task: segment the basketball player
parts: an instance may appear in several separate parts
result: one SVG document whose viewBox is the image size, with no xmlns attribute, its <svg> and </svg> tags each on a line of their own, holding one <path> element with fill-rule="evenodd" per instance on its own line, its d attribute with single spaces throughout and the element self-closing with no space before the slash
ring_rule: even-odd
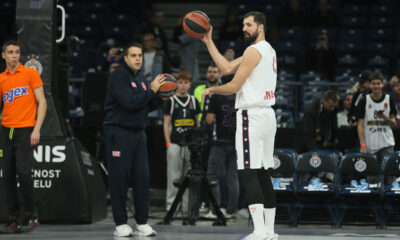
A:
<svg viewBox="0 0 400 240">
<path fill-rule="evenodd" d="M 276 128 L 275 114 L 271 106 L 275 104 L 274 92 L 276 87 L 277 69 L 275 51 L 265 39 L 266 16 L 260 12 L 249 12 L 244 16 L 243 25 L 244 40 L 251 44 L 245 51 L 242 57 L 229 62 L 219 53 L 212 39 L 212 26 L 208 33 L 201 38 L 218 67 L 224 75 L 235 73 L 233 80 L 223 85 L 207 88 L 203 93 L 202 97 L 213 94 L 228 95 L 236 93 L 235 109 L 237 107 L 237 127 L 235 141 L 237 156 L 237 162 L 239 173 L 244 180 L 250 212 L 254 225 L 254 231 L 243 239 L 250 240 L 273 240 L 279 238 L 274 232 L 275 208 L 275 197 L 270 175 L 268 169 L 273 167 L 273 151 Z"/>
</svg>

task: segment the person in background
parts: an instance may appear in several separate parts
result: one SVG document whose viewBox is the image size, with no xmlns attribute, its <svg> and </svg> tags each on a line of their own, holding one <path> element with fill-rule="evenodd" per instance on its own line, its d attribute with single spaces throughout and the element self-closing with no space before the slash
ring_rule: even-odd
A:
<svg viewBox="0 0 400 240">
<path fill-rule="evenodd" d="M 396 119 L 397 111 L 393 100 L 391 96 L 383 92 L 383 76 L 379 73 L 375 72 L 370 74 L 370 81 L 371 93 L 366 95 L 360 102 L 357 108 L 358 125 L 357 126 L 360 145 L 360 152 L 367 152 L 375 154 L 380 164 L 386 155 L 394 152 L 395 141 L 392 129 L 396 127 Z"/>
<path fill-rule="evenodd" d="M 181 67 L 183 71 L 189 72 L 192 76 L 192 82 L 196 82 L 200 80 L 199 71 L 198 55 L 200 43 L 199 39 L 190 36 L 184 32 L 182 25 L 183 17 L 181 17 L 178 21 L 174 29 L 172 41 L 179 44 L 178 53 L 181 59 Z"/>
<path fill-rule="evenodd" d="M 331 81 L 333 80 L 334 71 L 336 62 L 336 56 L 335 51 L 330 48 L 329 45 L 328 34 L 324 32 L 320 32 L 317 36 L 316 40 L 315 47 L 307 52 L 305 59 L 306 67 L 308 70 L 312 70 L 322 75 L 322 77 Z"/>
<path fill-rule="evenodd" d="M 327 90 L 321 98 L 316 99 L 307 107 L 302 120 L 297 130 L 295 143 L 297 153 L 302 153 L 313 150 L 326 149 L 334 149 L 338 142 L 337 135 L 337 130 L 338 126 L 337 121 L 337 107 L 340 99 L 338 95 L 335 91 Z"/>
<path fill-rule="evenodd" d="M 338 128 L 345 127 L 350 127 L 350 125 L 348 121 L 348 117 L 347 116 L 352 103 L 353 93 L 347 93 L 344 98 L 343 103 L 343 111 L 337 113 L 337 116 Z"/>
<path fill-rule="evenodd" d="M 167 183 L 166 206 L 166 210 L 169 211 L 178 192 L 178 188 L 174 186 L 173 182 L 178 179 L 182 179 L 190 167 L 190 152 L 187 143 L 183 143 L 185 132 L 192 128 L 199 127 L 198 116 L 200 112 L 200 107 L 196 98 L 188 93 L 191 83 L 191 75 L 187 72 L 181 72 L 176 76 L 177 88 L 175 95 L 166 101 L 164 107 L 164 114 L 163 129 L 167 150 Z M 188 189 L 183 196 L 182 201 L 182 211 L 187 214 L 188 210 Z"/>
<path fill-rule="evenodd" d="M 396 118 L 396 129 L 400 128 L 400 83 L 395 83 L 392 88 L 392 95 L 391 95 L 393 99 L 396 109 L 397 113 Z"/>
<path fill-rule="evenodd" d="M 5 192 L 6 207 L 8 216 L 8 222 L 4 227 L 3 232 L 10 233 L 18 233 L 22 231 L 32 231 L 39 223 L 38 218 L 35 213 L 34 192 L 32 176 L 33 154 L 33 147 L 40 143 L 40 131 L 46 114 L 47 104 L 46 99 L 44 94 L 43 83 L 38 72 L 33 68 L 23 66 L 20 62 L 21 49 L 19 43 L 15 41 L 8 41 L 3 44 L 2 51 L 2 57 L 5 61 L 7 69 L 0 75 L 0 94 L 2 98 L 2 110 L 0 134 L 0 149 L 1 165 L 3 176 L 3 181 Z M 18 188 L 22 195 L 24 205 L 25 215 L 21 226 Z"/>
</svg>

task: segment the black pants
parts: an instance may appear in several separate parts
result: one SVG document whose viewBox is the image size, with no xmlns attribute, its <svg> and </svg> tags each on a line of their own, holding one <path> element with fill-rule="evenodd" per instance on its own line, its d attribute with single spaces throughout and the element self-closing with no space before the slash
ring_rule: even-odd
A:
<svg viewBox="0 0 400 240">
<path fill-rule="evenodd" d="M 108 186 L 110 194 L 114 221 L 117 226 L 127 223 L 126 203 L 127 199 L 127 193 L 128 187 L 133 187 L 133 194 L 135 210 L 135 217 L 137 224 L 144 224 L 148 221 L 149 207 L 149 171 L 147 155 L 146 135 L 144 130 L 130 130 L 115 126 L 104 126 L 104 137 L 107 163 L 108 173 Z"/>
<path fill-rule="evenodd" d="M 25 211 L 32 213 L 34 210 L 34 196 L 32 176 L 32 171 L 33 155 L 32 153 L 33 149 L 30 144 L 30 137 L 33 130 L 33 127 L 21 128 L 9 128 L 2 126 L 0 128 L 0 149 L 2 150 L 2 154 L 0 154 L 1 164 L 3 171 L 4 186 L 6 195 L 7 210 L 9 215 L 18 217 L 20 213 L 17 190 L 17 182 L 16 175 L 18 175 L 18 181 L 20 184 L 20 188 L 24 202 Z"/>
</svg>

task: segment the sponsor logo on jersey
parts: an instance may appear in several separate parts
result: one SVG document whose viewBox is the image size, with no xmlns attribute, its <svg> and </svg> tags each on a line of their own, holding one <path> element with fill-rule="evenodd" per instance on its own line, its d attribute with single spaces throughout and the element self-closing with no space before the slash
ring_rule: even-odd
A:
<svg viewBox="0 0 400 240">
<path fill-rule="evenodd" d="M 195 120 L 193 119 L 176 119 L 174 122 L 174 126 L 176 127 L 187 126 L 195 126 Z"/>
<path fill-rule="evenodd" d="M 270 100 L 275 98 L 274 93 L 274 91 L 266 91 L 265 93 L 264 100 Z"/>
<path fill-rule="evenodd" d="M 144 90 L 146 91 L 147 89 L 147 87 L 145 83 L 143 82 L 141 83 Z"/>
<path fill-rule="evenodd" d="M 310 162 L 309 162 L 312 167 L 317 168 L 321 165 L 322 161 L 318 154 L 316 153 L 314 153 L 310 160 Z"/>
<path fill-rule="evenodd" d="M 132 87 L 137 88 L 137 86 L 135 82 L 131 82 Z"/>
<path fill-rule="evenodd" d="M 6 103 L 6 102 L 10 103 L 15 99 L 13 98 L 20 97 L 26 95 L 28 95 L 28 90 L 29 86 L 24 86 L 26 87 L 20 87 L 13 89 L 12 88 L 9 92 L 5 92 L 3 95 L 3 102 Z"/>
<path fill-rule="evenodd" d="M 119 151 L 112 151 L 112 156 L 115 157 L 120 157 L 121 156 L 121 152 Z"/>
</svg>

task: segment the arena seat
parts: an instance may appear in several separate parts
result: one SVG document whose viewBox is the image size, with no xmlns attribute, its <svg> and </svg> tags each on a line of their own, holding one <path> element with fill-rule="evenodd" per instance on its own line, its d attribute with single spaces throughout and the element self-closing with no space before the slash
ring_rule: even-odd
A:
<svg viewBox="0 0 400 240">
<path fill-rule="evenodd" d="M 296 217 L 294 223 L 296 226 L 304 208 L 319 209 L 325 209 L 329 214 L 329 219 L 333 226 L 337 226 L 336 213 L 336 183 L 337 159 L 336 155 L 328 151 L 311 151 L 299 155 L 297 159 L 296 168 L 297 179 L 296 196 L 297 200 L 296 209 Z"/>
<path fill-rule="evenodd" d="M 381 166 L 382 176 L 382 185 L 383 183 L 382 192 L 383 201 L 382 206 L 382 214 L 383 226 L 387 226 L 386 225 L 389 219 L 394 213 L 399 213 L 400 209 L 400 188 L 398 187 L 398 183 L 400 179 L 400 152 L 396 152 L 385 157 L 383 161 Z M 395 181 L 397 183 L 391 183 Z"/>
<path fill-rule="evenodd" d="M 380 188 L 381 184 L 380 173 L 380 166 L 374 154 L 366 153 L 348 153 L 343 156 L 340 164 L 337 179 L 338 197 L 337 221 L 339 226 L 342 225 L 345 214 L 350 210 L 357 210 L 358 215 L 351 215 L 354 217 L 361 218 L 363 212 L 373 212 L 377 226 L 382 227 L 382 220 L 380 206 L 381 192 Z M 369 186 L 361 184 L 363 178 L 367 185 Z M 357 181 L 357 183 L 352 183 L 352 181 Z M 364 211 L 360 211 L 361 208 Z"/>
<path fill-rule="evenodd" d="M 291 150 L 287 149 L 274 149 L 274 167 L 271 175 L 274 187 L 276 198 L 277 208 L 285 209 L 287 214 L 288 219 L 290 224 L 294 224 L 295 216 L 295 190 L 296 184 L 294 183 L 295 175 L 295 169 L 296 155 L 298 154 Z"/>
</svg>

